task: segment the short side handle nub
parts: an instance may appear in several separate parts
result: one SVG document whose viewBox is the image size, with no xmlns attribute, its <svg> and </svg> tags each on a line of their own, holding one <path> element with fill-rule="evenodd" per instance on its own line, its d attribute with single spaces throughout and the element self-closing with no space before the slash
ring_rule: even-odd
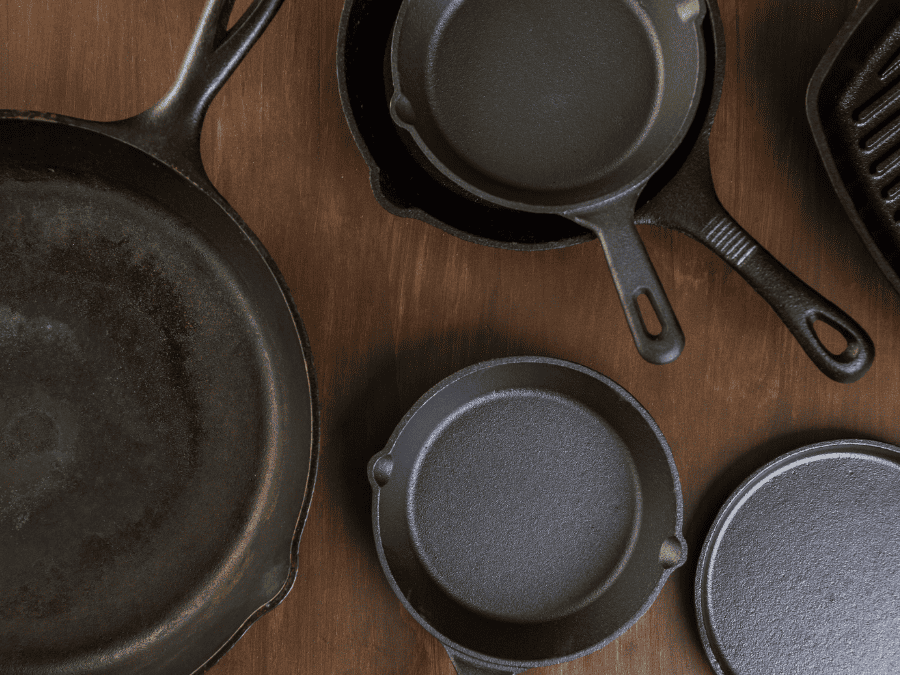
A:
<svg viewBox="0 0 900 675">
<path fill-rule="evenodd" d="M 642 357 L 649 362 L 657 364 L 666 364 L 677 358 L 684 348 L 685 340 L 682 330 L 634 225 L 634 203 L 637 195 L 627 195 L 613 203 L 604 204 L 600 209 L 590 212 L 566 213 L 567 217 L 594 232 L 600 240 L 630 329 L 636 346 Z M 648 299 L 662 330 L 654 335 L 649 331 L 638 303 L 642 295 Z"/>
</svg>

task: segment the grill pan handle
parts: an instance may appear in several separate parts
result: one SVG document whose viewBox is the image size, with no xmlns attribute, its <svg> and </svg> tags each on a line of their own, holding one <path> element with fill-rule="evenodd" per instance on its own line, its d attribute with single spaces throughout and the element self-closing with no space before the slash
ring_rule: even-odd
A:
<svg viewBox="0 0 900 675">
<path fill-rule="evenodd" d="M 175 82 L 167 94 L 149 109 L 131 118 L 109 124 L 117 129 L 120 138 L 150 153 L 193 179 L 208 183 L 200 155 L 200 134 L 205 115 L 213 99 L 264 31 L 284 0 L 255 0 L 231 28 L 226 28 L 235 0 L 208 0 Z"/>
<path fill-rule="evenodd" d="M 571 212 L 564 215 L 594 232 L 600 240 L 630 329 L 638 351 L 646 361 L 656 364 L 666 364 L 677 358 L 684 348 L 685 340 L 682 330 L 634 225 L 634 209 L 638 193 L 637 189 L 616 197 L 590 212 Z M 662 329 L 656 336 L 650 332 L 644 319 L 638 301 L 642 295 L 648 299 Z"/>
</svg>

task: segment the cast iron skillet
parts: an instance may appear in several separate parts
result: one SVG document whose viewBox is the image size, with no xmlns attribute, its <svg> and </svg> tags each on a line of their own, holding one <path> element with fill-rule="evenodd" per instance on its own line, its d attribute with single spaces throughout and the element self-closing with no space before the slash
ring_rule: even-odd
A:
<svg viewBox="0 0 900 675">
<path fill-rule="evenodd" d="M 411 615 L 442 642 L 460 675 L 516 673 L 577 658 L 606 645 L 628 629 L 651 605 L 671 572 L 685 561 L 686 547 L 682 534 L 682 499 L 675 465 L 666 442 L 654 421 L 632 396 L 608 379 L 582 366 L 551 358 L 515 357 L 479 363 L 448 377 L 422 396 L 399 424 L 387 446 L 369 462 L 368 475 L 373 491 L 373 526 L 377 553 L 390 585 Z"/>
<path fill-rule="evenodd" d="M 873 258 L 896 291 L 900 292 L 900 168 L 896 155 L 900 147 L 900 88 L 900 7 L 896 2 L 862 0 L 853 11 L 824 55 L 811 79 L 807 93 L 807 114 L 815 141 L 830 179 L 845 210 Z"/>
<path fill-rule="evenodd" d="M 25 675 L 57 673 L 194 673 L 212 665 L 258 617 L 285 598 L 297 574 L 297 548 L 311 499 L 317 464 L 318 434 L 313 375 L 306 335 L 283 280 L 264 248 L 206 178 L 199 155 L 199 132 L 208 104 L 275 14 L 281 0 L 257 0 L 230 30 L 225 30 L 232 1 L 210 0 L 175 86 L 158 104 L 134 118 L 114 123 L 95 123 L 50 114 L 0 111 L 0 422 L 0 670 Z"/>
<path fill-rule="evenodd" d="M 774 460 L 749 477 L 729 498 L 716 518 L 702 550 L 696 576 L 695 602 L 702 640 L 709 659 L 718 675 L 779 675 L 797 673 L 876 675 L 896 671 L 900 655 L 898 608 L 900 583 L 900 448 L 868 440 L 838 440 L 803 447 Z"/>
<path fill-rule="evenodd" d="M 693 119 L 702 87 L 701 4 L 695 0 L 676 5 L 669 0 L 630 1 L 562 0 L 549 4 L 542 0 L 404 0 L 395 23 L 391 53 L 393 93 L 390 106 L 394 121 L 408 132 L 432 166 L 466 192 L 494 204 L 524 211 L 559 213 L 592 230 L 602 243 L 638 353 L 652 363 L 669 363 L 681 353 L 685 338 L 634 227 L 634 205 L 648 179 L 677 147 Z M 661 326 L 656 335 L 646 327 L 637 301 L 641 294 L 648 298 Z"/>
<path fill-rule="evenodd" d="M 870 338 L 848 315 L 793 276 L 729 217 L 716 197 L 709 164 L 709 137 L 721 94 L 724 77 L 724 35 L 716 3 L 710 0 L 702 28 L 706 68 L 702 94 L 692 124 L 681 144 L 650 179 L 638 199 L 635 220 L 679 230 L 700 241 L 726 260 L 769 302 L 822 373 L 840 382 L 854 382 L 866 373 L 875 355 Z M 559 215 L 529 213 L 486 203 L 475 195 L 465 195 L 459 186 L 438 172 L 403 129 L 393 124 L 387 109 L 389 97 L 375 78 L 391 77 L 378 71 L 377 55 L 388 47 L 394 16 L 389 5 L 364 0 L 346 0 L 338 43 L 338 75 L 345 115 L 369 168 L 373 190 L 381 205 L 396 215 L 418 218 L 475 243 L 528 250 L 558 247 L 590 240 Z M 849 343 L 841 354 L 834 356 L 823 345 L 812 325 L 821 320 L 838 330 Z"/>
</svg>

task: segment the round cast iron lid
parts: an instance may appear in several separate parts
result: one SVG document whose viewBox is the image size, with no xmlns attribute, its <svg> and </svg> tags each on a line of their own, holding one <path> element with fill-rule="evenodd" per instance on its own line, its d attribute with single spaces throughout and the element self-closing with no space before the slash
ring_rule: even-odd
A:
<svg viewBox="0 0 900 675">
<path fill-rule="evenodd" d="M 712 665 L 719 675 L 776 675 L 799 673 L 872 675 L 897 671 L 900 654 L 900 448 L 871 440 L 839 440 L 807 446 L 782 456 L 756 472 L 733 493 L 719 513 L 701 552 L 695 584 L 695 602 L 702 642 Z"/>
</svg>

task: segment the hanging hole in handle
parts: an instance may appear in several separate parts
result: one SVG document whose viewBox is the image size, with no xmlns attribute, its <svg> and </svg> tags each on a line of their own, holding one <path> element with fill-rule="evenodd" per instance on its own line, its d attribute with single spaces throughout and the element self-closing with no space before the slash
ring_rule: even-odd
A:
<svg viewBox="0 0 900 675">
<path fill-rule="evenodd" d="M 652 337 L 658 337 L 662 332 L 662 325 L 659 319 L 655 308 L 647 291 L 643 291 L 637 296 L 636 303 L 640 318 L 646 333 Z"/>
<path fill-rule="evenodd" d="M 818 319 L 813 322 L 812 328 L 824 347 L 835 357 L 843 355 L 847 349 L 849 344 L 847 340 L 838 330 L 822 319 Z"/>
</svg>

